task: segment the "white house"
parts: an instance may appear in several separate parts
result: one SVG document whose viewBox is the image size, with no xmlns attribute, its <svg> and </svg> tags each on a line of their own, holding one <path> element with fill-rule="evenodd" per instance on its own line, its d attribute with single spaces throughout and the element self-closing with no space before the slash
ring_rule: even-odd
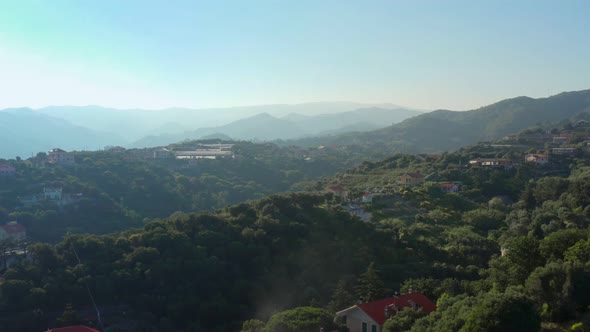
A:
<svg viewBox="0 0 590 332">
<path fill-rule="evenodd" d="M 63 191 L 61 187 L 45 187 L 43 190 L 43 195 L 45 200 L 55 201 L 59 201 L 62 200 L 62 193 Z"/>
<path fill-rule="evenodd" d="M 349 332 L 381 332 L 384 324 L 387 319 L 395 315 L 400 310 L 404 308 L 409 307 L 416 309 L 421 308 L 427 314 L 437 309 L 436 306 L 427 297 L 420 293 L 411 293 L 370 302 L 357 304 L 336 313 L 336 317 L 342 320 L 349 330 Z"/>
<path fill-rule="evenodd" d="M 548 163 L 549 159 L 548 160 L 548 155 L 544 154 L 529 154 L 525 155 L 525 162 L 530 162 L 534 163 L 538 165 L 543 165 Z"/>
<path fill-rule="evenodd" d="M 171 157 L 171 154 L 169 150 L 165 148 L 159 148 L 155 150 L 154 150 L 152 154 L 152 158 L 155 159 L 167 159 Z"/>
<path fill-rule="evenodd" d="M 373 194 L 368 192 L 362 196 L 362 203 L 372 203 L 373 199 Z"/>
</svg>

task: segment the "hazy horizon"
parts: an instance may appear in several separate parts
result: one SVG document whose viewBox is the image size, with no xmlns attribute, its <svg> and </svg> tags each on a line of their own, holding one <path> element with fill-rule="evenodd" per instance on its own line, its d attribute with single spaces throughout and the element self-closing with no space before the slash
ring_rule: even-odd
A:
<svg viewBox="0 0 590 332">
<path fill-rule="evenodd" d="M 346 100 L 364 103 L 391 103 L 417 109 L 469 110 L 515 96 L 544 97 L 567 91 L 587 89 L 590 85 L 590 66 L 584 59 L 590 58 L 590 45 L 584 42 L 590 24 L 585 15 L 590 9 L 587 1 L 554 2 L 550 1 L 498 1 L 474 5 L 468 1 L 410 3 L 406 2 L 376 1 L 357 3 L 300 1 L 287 3 L 260 1 L 254 3 L 230 2 L 225 3 L 138 1 L 108 1 L 81 3 L 59 0 L 50 2 L 18 1 L 0 3 L 0 88 L 3 93 L 0 108 L 25 107 L 39 108 L 49 105 L 98 105 L 114 108 L 163 109 L 173 107 L 199 109 Z"/>
<path fill-rule="evenodd" d="M 38 107 L 33 107 L 26 105 L 10 107 L 2 107 L 0 110 L 21 109 L 25 109 L 40 110 L 50 108 L 58 108 L 62 107 L 67 108 L 101 108 L 127 111 L 136 110 L 149 111 L 184 110 L 193 110 L 197 111 L 202 110 L 229 109 L 268 107 L 283 107 L 307 105 L 336 104 L 358 104 L 359 106 L 390 107 L 390 108 L 397 107 L 406 109 L 410 109 L 418 111 L 431 111 L 427 109 L 420 109 L 405 105 L 401 105 L 393 102 L 362 102 L 351 100 L 319 100 L 317 101 L 307 101 L 296 103 L 282 103 L 260 104 L 252 104 L 228 106 L 198 107 L 188 107 L 171 105 L 166 107 L 158 108 L 124 107 L 119 107 L 97 104 L 68 104 L 42 105 Z"/>
<path fill-rule="evenodd" d="M 493 104 L 504 100 L 522 97 L 527 97 L 535 99 L 547 98 L 562 93 L 590 90 L 590 85 L 589 87 L 576 90 L 560 91 L 546 95 L 533 96 L 529 95 L 515 95 L 502 97 L 489 103 L 478 105 L 468 109 L 451 109 L 439 107 L 435 107 L 428 109 L 414 107 L 393 102 L 363 102 L 352 100 L 329 100 L 307 101 L 292 103 L 249 104 L 243 105 L 223 106 L 201 107 L 170 106 L 158 108 L 124 107 L 120 107 L 97 104 L 78 104 L 44 105 L 37 107 L 33 107 L 26 105 L 0 108 L 0 111 L 14 109 L 25 109 L 40 110 L 52 108 L 100 108 L 125 111 L 134 111 L 138 110 L 143 111 L 155 112 L 171 110 L 178 110 L 201 111 L 222 109 L 226 110 L 231 109 L 241 109 L 265 107 L 285 107 L 309 105 L 334 104 L 357 104 L 361 107 L 370 107 L 399 108 L 418 111 L 419 112 L 429 112 L 437 110 L 441 110 L 456 111 L 460 112 L 473 110 Z M 334 111 L 339 114 L 342 111 Z M 327 115 L 332 112 L 326 112 Z"/>
</svg>

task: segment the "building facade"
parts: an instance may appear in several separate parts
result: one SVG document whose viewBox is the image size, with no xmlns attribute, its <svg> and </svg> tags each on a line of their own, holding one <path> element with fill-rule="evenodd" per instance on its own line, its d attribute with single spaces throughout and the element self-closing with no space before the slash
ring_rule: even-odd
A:
<svg viewBox="0 0 590 332">
<path fill-rule="evenodd" d="M 53 164 L 58 165 L 66 166 L 75 164 L 74 156 L 68 153 L 68 152 L 58 148 L 54 148 L 48 152 L 48 162 Z"/>
</svg>

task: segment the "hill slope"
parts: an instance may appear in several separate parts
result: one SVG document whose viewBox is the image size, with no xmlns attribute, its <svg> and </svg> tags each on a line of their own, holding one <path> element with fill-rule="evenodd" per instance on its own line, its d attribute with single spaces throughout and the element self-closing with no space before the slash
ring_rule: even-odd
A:
<svg viewBox="0 0 590 332">
<path fill-rule="evenodd" d="M 393 152 L 399 151 L 414 152 L 443 151 L 475 143 L 479 141 L 493 139 L 517 132 L 543 122 L 553 122 L 569 118 L 579 113 L 590 111 L 590 90 L 572 92 L 565 92 L 551 97 L 535 99 L 527 97 L 519 97 L 505 100 L 474 110 L 462 112 L 439 110 L 413 117 L 391 126 L 371 132 L 340 135 L 330 137 L 306 139 L 290 142 L 299 145 L 322 144 L 359 144 L 383 148 Z"/>
<path fill-rule="evenodd" d="M 388 109 L 374 107 L 370 108 L 363 108 L 351 111 L 331 114 L 322 114 L 313 116 L 297 113 L 291 113 L 279 118 L 267 113 L 260 113 L 250 117 L 238 120 L 222 126 L 198 129 L 181 133 L 146 136 L 130 145 L 132 147 L 144 147 L 164 145 L 188 139 L 199 139 L 211 134 L 220 133 L 235 139 L 243 139 L 247 140 L 254 139 L 261 140 L 292 139 L 327 133 L 336 133 L 371 130 L 381 128 L 385 125 L 399 122 L 410 117 L 421 114 L 421 112 L 402 108 Z"/>
<path fill-rule="evenodd" d="M 390 109 L 404 109 L 392 104 L 375 104 L 344 102 L 311 102 L 313 103 L 263 105 L 236 107 L 195 109 L 181 108 L 172 108 L 157 110 L 133 109 L 117 109 L 99 106 L 52 106 L 39 109 L 38 112 L 68 121 L 76 125 L 102 132 L 113 132 L 127 140 L 118 144 L 130 143 L 148 135 L 179 134 L 201 128 L 221 126 L 262 113 L 267 113 L 275 117 L 281 117 L 291 113 L 295 113 L 307 116 L 314 116 L 318 114 L 332 114 L 352 111 L 360 108 L 375 107 Z"/>
<path fill-rule="evenodd" d="M 0 158 L 13 158 L 16 156 L 27 157 L 41 151 L 46 151 L 55 147 L 59 147 L 69 150 L 74 149 L 78 150 L 83 149 L 98 149 L 110 144 L 116 143 L 119 139 L 116 135 L 109 135 L 94 131 L 84 127 L 76 126 L 64 120 L 37 113 L 29 109 L 14 109 L 0 112 Z"/>
</svg>

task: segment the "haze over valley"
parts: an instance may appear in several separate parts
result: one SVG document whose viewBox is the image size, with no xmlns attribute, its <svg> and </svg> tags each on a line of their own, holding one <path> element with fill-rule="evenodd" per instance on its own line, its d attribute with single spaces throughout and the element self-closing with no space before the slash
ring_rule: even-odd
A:
<svg viewBox="0 0 590 332">
<path fill-rule="evenodd" d="M 167 145 L 187 139 L 195 139 L 211 137 L 227 137 L 232 139 L 263 140 L 288 139 L 324 135 L 343 132 L 375 130 L 422 113 L 421 111 L 400 107 L 392 104 L 367 104 L 347 102 L 322 102 L 291 105 L 269 105 L 231 108 L 227 109 L 202 109 L 128 110 L 110 109 L 97 106 L 75 107 L 69 106 L 53 106 L 34 110 L 26 108 L 0 110 L 1 126 L 7 129 L 0 131 L 0 137 L 4 143 L 0 157 L 29 156 L 56 146 L 69 150 L 100 150 L 106 146 L 147 147 Z"/>
<path fill-rule="evenodd" d="M 0 332 L 577 332 L 590 331 L 590 44 L 588 40 L 590 4 L 587 0 L 442 1 L 336 0 L 265 1 L 21 0 L 0 2 Z"/>
</svg>

